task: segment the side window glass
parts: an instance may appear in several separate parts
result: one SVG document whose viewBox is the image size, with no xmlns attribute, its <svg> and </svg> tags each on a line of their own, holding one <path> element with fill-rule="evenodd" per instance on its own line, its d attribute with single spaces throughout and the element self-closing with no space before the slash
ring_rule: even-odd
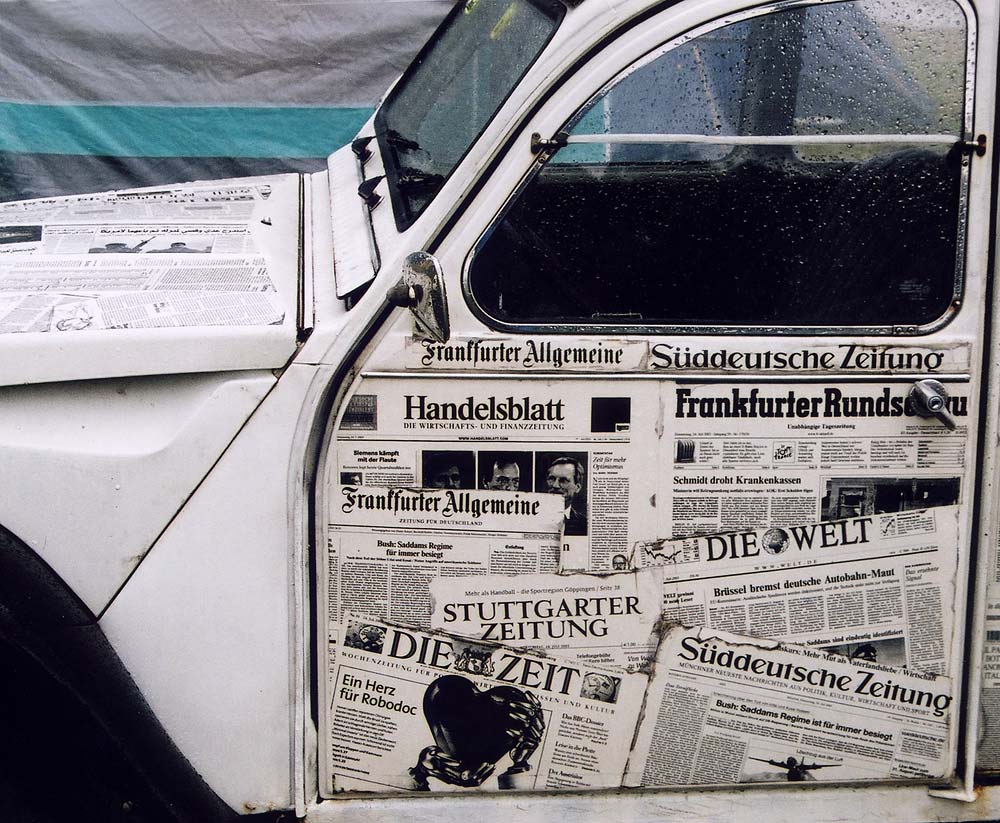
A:
<svg viewBox="0 0 1000 823">
<path fill-rule="evenodd" d="M 745 22 L 711 32 L 672 49 L 621 78 L 585 110 L 573 130 L 574 135 L 593 135 L 662 134 L 667 131 L 689 135 L 733 135 L 739 133 L 742 94 L 746 84 L 746 53 L 750 24 Z M 727 155 L 733 147 L 703 143 L 594 143 L 574 143 L 556 154 L 552 162 L 556 164 L 605 161 L 615 163 L 720 159 Z"/>
<path fill-rule="evenodd" d="M 954 145 L 964 136 L 967 22 L 955 0 L 902 0 L 889 6 L 860 0 L 786 9 L 733 22 L 668 45 L 639 61 L 592 100 L 568 125 L 569 144 L 554 155 L 481 241 L 468 273 L 472 297 L 485 313 L 504 323 L 645 326 L 879 327 L 928 324 L 942 317 L 958 294 L 962 164 Z"/>
<path fill-rule="evenodd" d="M 926 4 L 916 2 L 903 4 L 898 8 L 867 3 L 851 3 L 810 7 L 803 13 L 808 36 L 803 39 L 802 66 L 795 98 L 794 134 L 839 135 L 854 133 L 897 135 L 960 134 L 963 121 L 966 37 L 964 16 L 958 6 L 951 1 Z M 832 69 L 839 65 L 845 70 L 843 74 Z"/>
</svg>

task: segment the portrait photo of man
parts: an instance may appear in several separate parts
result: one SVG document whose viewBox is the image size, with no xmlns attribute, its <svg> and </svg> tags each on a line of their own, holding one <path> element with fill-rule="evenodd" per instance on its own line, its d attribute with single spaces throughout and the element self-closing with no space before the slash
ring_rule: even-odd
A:
<svg viewBox="0 0 1000 823">
<path fill-rule="evenodd" d="M 564 501 L 564 536 L 582 536 L 588 534 L 586 480 L 586 453 L 578 452 L 539 452 L 536 456 L 537 469 L 535 491 L 562 494 Z"/>
<path fill-rule="evenodd" d="M 473 488 L 475 455 L 468 451 L 423 451 L 422 460 L 422 486 L 428 488 L 456 490 L 466 488 Z"/>
<path fill-rule="evenodd" d="M 514 492 L 530 490 L 532 471 L 532 455 L 528 452 L 499 452 L 481 451 L 478 455 L 480 484 L 479 489 Z"/>
</svg>

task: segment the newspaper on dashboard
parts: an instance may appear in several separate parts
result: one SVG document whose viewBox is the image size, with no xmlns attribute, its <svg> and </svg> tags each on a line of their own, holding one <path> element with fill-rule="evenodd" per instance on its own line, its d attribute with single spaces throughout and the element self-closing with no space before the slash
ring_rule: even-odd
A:
<svg viewBox="0 0 1000 823">
<path fill-rule="evenodd" d="M 432 608 L 430 582 L 439 576 L 453 581 L 456 587 L 469 577 L 490 574 L 520 574 L 556 571 L 560 549 L 559 538 L 562 514 L 560 502 L 551 495 L 454 489 L 422 489 L 341 485 L 334 482 L 327 486 L 327 532 L 323 560 L 326 573 L 319 596 L 326 599 L 330 641 L 337 642 L 334 630 L 346 610 L 363 611 L 370 616 L 429 628 Z"/>
<path fill-rule="evenodd" d="M 487 576 L 456 579 L 441 577 L 431 581 L 430 587 L 434 608 L 431 621 L 432 628 L 484 641 L 499 642 L 518 648 L 537 648 L 547 652 L 572 656 L 578 660 L 636 670 L 648 665 L 656 649 L 662 597 L 661 569 L 652 568 L 637 572 L 621 572 L 602 575 L 584 575 L 533 574 L 522 576 Z"/>
<path fill-rule="evenodd" d="M 76 332 L 99 329 L 275 325 L 283 322 L 286 312 L 271 268 L 282 255 L 268 253 L 297 239 L 271 219 L 271 211 L 297 207 L 298 191 L 295 176 L 230 183 L 224 182 L 43 199 L 0 204 L 0 333 L 35 332 Z"/>
<path fill-rule="evenodd" d="M 949 727 L 952 721 L 953 685 L 950 678 L 825 654 L 817 650 L 734 635 L 704 628 L 674 626 L 667 629 L 660 644 L 625 782 L 629 786 L 719 785 L 751 782 L 858 781 L 945 778 L 950 767 Z"/>
<path fill-rule="evenodd" d="M 323 793 L 349 792 L 546 790 L 620 787 L 646 686 L 647 675 L 414 629 L 348 613 L 338 631 L 344 642 L 337 654 L 330 696 L 325 703 L 323 741 Z"/>
<path fill-rule="evenodd" d="M 864 660 L 949 675 L 954 619 L 953 599 L 959 552 L 959 506 L 943 507 L 860 517 L 843 520 L 636 544 L 634 558 L 635 565 L 659 567 L 663 573 L 663 614 L 669 620 L 758 637 L 786 640 Z"/>
</svg>

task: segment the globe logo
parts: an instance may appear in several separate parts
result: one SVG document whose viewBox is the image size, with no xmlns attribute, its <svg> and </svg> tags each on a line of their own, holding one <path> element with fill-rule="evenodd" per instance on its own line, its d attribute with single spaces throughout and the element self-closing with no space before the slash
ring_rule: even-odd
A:
<svg viewBox="0 0 1000 823">
<path fill-rule="evenodd" d="M 784 529 L 778 528 L 770 528 L 764 534 L 762 540 L 762 547 L 768 554 L 777 555 L 783 553 L 787 548 L 789 544 L 789 535 Z"/>
</svg>

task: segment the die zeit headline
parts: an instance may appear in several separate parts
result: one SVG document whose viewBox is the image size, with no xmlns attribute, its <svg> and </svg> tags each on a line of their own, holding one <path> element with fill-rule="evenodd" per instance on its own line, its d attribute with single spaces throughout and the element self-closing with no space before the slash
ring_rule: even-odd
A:
<svg viewBox="0 0 1000 823">
<path fill-rule="evenodd" d="M 582 669 L 565 661 L 522 655 L 503 647 L 495 647 L 492 654 L 494 670 L 488 679 L 556 694 L 577 696 L 583 673 Z M 379 655 L 384 658 L 379 667 L 384 669 L 397 668 L 407 669 L 415 664 L 441 670 L 450 670 L 456 660 L 455 648 L 449 638 L 417 632 L 412 633 L 400 627 L 389 626 L 381 652 L 344 647 L 340 652 L 346 660 L 355 655 Z M 475 648 L 484 648 L 473 643 L 465 643 Z M 407 661 L 400 663 L 390 663 L 389 660 Z"/>
<path fill-rule="evenodd" d="M 680 644 L 679 657 L 686 661 L 699 663 L 717 669 L 721 668 L 761 675 L 771 679 L 803 684 L 840 692 L 864 695 L 895 703 L 922 706 L 932 709 L 935 717 L 942 717 L 952 702 L 951 694 L 903 686 L 889 678 L 881 678 L 877 670 L 855 669 L 854 674 L 838 673 L 825 667 L 817 667 L 773 660 L 748 652 L 738 652 L 728 648 L 722 649 L 710 639 L 701 640 L 691 637 L 683 637 Z M 911 676 L 921 676 L 918 672 L 910 671 Z M 933 679 L 934 675 L 928 675 L 926 679 Z"/>
<path fill-rule="evenodd" d="M 505 496 L 501 499 L 482 497 L 468 491 L 445 490 L 432 492 L 395 488 L 391 488 L 379 493 L 364 492 L 353 486 L 345 486 L 341 489 L 344 499 L 341 508 L 346 515 L 355 510 L 389 512 L 393 514 L 404 513 L 417 513 L 438 514 L 444 517 L 464 515 L 477 519 L 485 515 L 538 515 L 540 502 L 524 500 L 518 493 Z"/>
</svg>

